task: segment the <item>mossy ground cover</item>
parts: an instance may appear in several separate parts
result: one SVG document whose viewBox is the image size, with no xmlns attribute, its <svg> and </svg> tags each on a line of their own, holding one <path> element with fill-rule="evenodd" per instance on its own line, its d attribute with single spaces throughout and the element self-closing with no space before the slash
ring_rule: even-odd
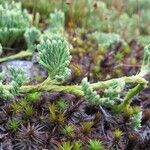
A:
<svg viewBox="0 0 150 150">
<path fill-rule="evenodd" d="M 145 45 L 141 43 L 138 39 L 127 34 L 132 30 L 124 28 L 124 34 L 109 27 L 111 20 L 115 16 L 109 16 L 111 14 L 121 13 L 122 3 L 112 1 L 112 3 L 106 2 L 102 2 L 100 6 L 104 9 L 109 21 L 104 21 L 104 16 L 100 16 L 105 24 L 100 27 L 93 28 L 93 23 L 84 19 L 87 10 L 81 9 L 75 11 L 75 7 L 79 6 L 80 1 L 68 1 L 54 2 L 52 8 L 52 1 L 42 0 L 35 5 L 30 1 L 22 1 L 23 7 L 28 10 L 29 14 L 33 16 L 33 25 L 40 30 L 42 34 L 49 33 L 47 39 L 53 34 L 57 32 L 65 37 L 70 44 L 69 47 L 72 58 L 70 58 L 69 53 L 65 54 L 67 56 L 60 62 L 64 63 L 64 68 L 59 70 L 59 74 L 52 74 L 51 68 L 55 70 L 55 66 L 43 57 L 42 49 L 45 45 L 45 41 L 36 49 L 36 45 L 40 43 L 38 38 L 29 43 L 30 36 L 27 41 L 23 36 L 14 42 L 9 46 L 2 45 L 3 52 L 1 58 L 18 54 L 22 50 L 28 49 L 28 45 L 36 50 L 34 51 L 27 51 L 31 54 L 24 57 L 16 57 L 12 59 L 13 61 L 20 60 L 25 60 L 31 62 L 41 69 L 47 77 L 51 76 L 51 80 L 45 80 L 45 77 L 37 74 L 33 81 L 29 79 L 23 89 L 29 92 L 24 92 L 22 87 L 21 93 L 17 93 L 18 87 L 14 89 L 16 96 L 11 100 L 5 100 L 2 96 L 0 100 L 0 148 L 4 150 L 18 150 L 22 149 L 27 150 L 40 150 L 44 149 L 53 150 L 126 150 L 150 150 L 150 144 L 150 88 L 149 83 L 146 89 L 139 94 L 133 97 L 130 106 L 123 110 L 121 113 L 117 114 L 111 106 L 105 106 L 98 104 L 91 105 L 86 99 L 80 91 L 80 87 L 76 87 L 82 82 L 83 78 L 87 77 L 90 83 L 95 83 L 99 81 L 104 81 L 125 76 L 131 76 L 136 75 L 140 72 L 144 55 L 144 49 Z M 38 88 L 34 90 L 30 85 L 37 85 L 42 83 L 42 89 L 47 83 L 50 87 L 55 83 L 64 86 L 74 86 L 74 93 L 81 93 L 79 94 L 64 94 L 63 90 L 53 89 L 55 92 L 46 91 Z M 49 20 L 49 13 L 54 12 L 54 7 L 61 9 L 65 12 L 66 22 L 63 22 L 61 11 L 57 13 L 61 15 L 61 21 L 57 27 L 55 24 L 59 20 L 56 16 L 52 24 Z M 128 91 L 137 85 L 128 83 L 121 92 L 117 101 L 117 105 L 122 104 Z M 109 97 L 114 93 L 108 87 L 107 90 L 100 88 L 95 91 L 101 97 L 107 98 L 106 92 L 110 90 Z M 93 8 L 99 8 L 99 4 L 96 0 L 92 5 L 87 5 L 83 4 L 87 9 L 91 9 L 89 13 L 92 19 Z M 37 63 L 39 59 L 37 49 L 40 49 L 41 62 L 44 68 L 48 61 L 47 71 L 44 71 Z M 109 36 L 105 37 L 103 32 L 107 33 L 110 29 L 121 37 L 112 36 L 108 43 Z M 149 29 L 142 31 L 143 27 L 147 22 L 142 26 L 140 26 L 139 31 L 142 32 L 140 36 L 144 35 L 149 36 Z M 123 10 L 129 13 L 136 13 L 136 4 L 133 0 L 133 10 Z M 7 83 L 14 76 L 3 79 L 3 84 Z M 139 5 L 142 10 L 146 9 L 145 5 L 140 1 Z M 71 72 L 67 70 L 70 76 L 66 75 L 65 71 L 69 65 Z M 145 74 L 144 78 L 149 82 L 150 76 Z M 115 7 L 115 11 L 112 10 L 108 11 L 111 6 Z M 83 19 L 76 20 L 81 15 Z M 5 63 L 0 63 L 2 69 Z M 41 15 L 38 19 L 37 11 Z M 102 23 L 97 20 L 96 25 Z M 59 62 L 55 61 L 58 67 Z M 51 50 L 47 54 L 51 55 Z M 132 0 L 128 1 L 132 4 Z M 47 6 L 51 4 L 51 8 Z M 57 40 L 57 37 L 52 37 Z M 54 46 L 58 51 L 57 46 Z M 54 25 L 55 30 L 52 29 Z M 64 45 L 64 52 L 66 47 Z M 67 63 L 65 59 L 69 60 Z M 63 54 L 63 51 L 59 52 Z M 59 55 L 56 57 L 59 59 Z"/>
</svg>

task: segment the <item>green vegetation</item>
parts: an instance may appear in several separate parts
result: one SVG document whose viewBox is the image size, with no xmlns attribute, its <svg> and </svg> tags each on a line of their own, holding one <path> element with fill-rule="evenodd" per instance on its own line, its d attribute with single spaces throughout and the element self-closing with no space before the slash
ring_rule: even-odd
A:
<svg viewBox="0 0 150 150">
<path fill-rule="evenodd" d="M 1 144 L 3 149 L 23 149 L 27 150 L 34 149 L 75 150 L 103 150 L 108 149 L 112 150 L 123 149 L 145 149 L 149 148 L 149 135 L 148 137 L 150 116 L 149 107 L 149 85 L 150 63 L 150 18 L 149 12 L 150 4 L 149 0 L 81 0 L 60 0 L 56 1 L 52 0 L 8 0 L 4 1 L 0 0 L 0 84 L 0 113 L 1 135 Z"/>
<path fill-rule="evenodd" d="M 21 7 L 21 3 L 16 3 L 12 2 L 11 4 L 5 3 L 0 5 L 0 42 L 2 45 L 3 46 L 11 46 L 16 40 L 20 40 L 20 38 L 22 38 L 24 33 L 28 27 L 29 28 L 31 26 L 32 18 L 32 16 L 28 14 L 25 10 L 23 11 Z"/>
<path fill-rule="evenodd" d="M 94 140 L 90 140 L 89 145 L 90 146 L 88 146 L 90 150 L 104 150 L 104 148 L 101 142 L 102 141 Z"/>
<path fill-rule="evenodd" d="M 20 123 L 20 121 L 18 120 L 10 120 L 8 125 L 9 129 L 13 132 L 16 132 L 18 130 Z"/>
</svg>

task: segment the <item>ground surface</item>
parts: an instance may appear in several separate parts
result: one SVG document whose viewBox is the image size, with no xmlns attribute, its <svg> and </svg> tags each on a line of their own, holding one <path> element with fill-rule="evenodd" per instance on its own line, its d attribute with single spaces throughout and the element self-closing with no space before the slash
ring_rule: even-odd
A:
<svg viewBox="0 0 150 150">
<path fill-rule="evenodd" d="M 8 102 L 1 100 L 0 103 L 0 149 L 10 150 L 15 149 L 29 149 L 30 146 L 33 149 L 51 149 L 49 150 L 57 149 L 58 145 L 65 141 L 75 142 L 76 141 L 80 141 L 84 147 L 83 149 L 87 149 L 86 146 L 87 141 L 91 139 L 98 139 L 102 141 L 106 148 L 110 149 L 133 150 L 150 150 L 150 85 L 146 90 L 139 95 L 135 97 L 132 103 L 132 106 L 139 106 L 142 110 L 143 113 L 142 126 L 138 131 L 131 130 L 129 122 L 130 119 L 126 117 L 126 113 L 116 117 L 110 110 L 110 109 L 99 106 L 90 106 L 85 102 L 83 98 L 77 97 L 73 95 L 56 93 L 42 93 L 40 99 L 35 103 L 30 103 L 26 104 L 31 107 L 33 111 L 31 114 L 27 115 L 24 110 L 15 110 L 12 105 L 24 100 L 28 96 L 24 95 L 17 98 L 15 102 L 8 101 Z M 124 55 L 122 44 L 120 41 L 116 42 L 113 47 L 110 47 L 108 51 L 104 53 L 98 51 L 98 45 L 94 40 L 90 40 L 85 36 L 79 35 L 75 33 L 68 33 L 69 40 L 75 50 L 72 52 L 73 58 L 70 66 L 72 70 L 72 75 L 66 84 L 79 84 L 83 78 L 88 75 L 90 82 L 94 82 L 124 76 L 136 74 L 139 70 L 143 56 L 143 46 L 139 45 L 137 41 L 133 40 L 129 43 L 130 48 L 130 52 Z M 35 58 L 31 60 L 16 60 L 1 64 L 1 69 L 6 70 L 7 65 L 22 66 L 30 77 L 31 83 L 36 84 L 42 81 L 48 75 L 38 65 Z M 56 114 L 60 117 L 57 122 L 52 122 L 50 110 L 50 103 L 53 110 L 52 104 L 56 105 Z M 19 120 L 20 122 L 18 129 L 14 132 L 11 131 L 9 125 L 10 120 Z M 118 141 L 114 141 L 114 132 L 117 128 L 123 132 L 122 136 Z M 66 125 L 70 125 L 75 129 L 71 135 L 67 135 L 63 132 Z M 92 125 L 88 131 L 84 131 L 85 123 L 91 123 Z M 61 101 L 64 101 L 67 106 L 62 108 L 56 104 Z M 123 53 L 123 57 L 118 60 L 115 57 L 118 52 Z M 5 56 L 10 55 L 10 51 L 6 51 Z M 81 38 L 83 44 L 78 42 L 78 38 Z M 96 63 L 98 59 L 101 59 L 100 63 Z M 150 76 L 145 78 L 150 81 Z M 87 53 L 85 49 L 91 49 Z M 9 81 L 8 77 L 5 82 Z M 126 93 L 122 93 L 123 96 Z"/>
</svg>

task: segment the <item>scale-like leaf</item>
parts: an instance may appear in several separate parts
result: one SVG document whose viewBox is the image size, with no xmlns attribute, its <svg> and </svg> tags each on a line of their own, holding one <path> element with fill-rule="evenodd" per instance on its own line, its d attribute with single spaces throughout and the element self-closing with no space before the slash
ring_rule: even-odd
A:
<svg viewBox="0 0 150 150">
<path fill-rule="evenodd" d="M 88 103 L 92 105 L 96 105 L 100 104 L 101 105 L 110 106 L 114 104 L 115 104 L 116 101 L 120 98 L 120 94 L 122 90 L 123 90 L 125 86 L 125 82 L 124 81 L 120 79 L 119 81 L 112 81 L 112 86 L 111 86 L 108 88 L 104 90 L 104 92 L 103 96 L 98 95 L 96 91 L 94 91 L 92 87 L 91 88 L 89 81 L 88 83 L 87 78 L 84 78 L 82 81 L 82 89 L 84 93 L 84 95 Z"/>
</svg>

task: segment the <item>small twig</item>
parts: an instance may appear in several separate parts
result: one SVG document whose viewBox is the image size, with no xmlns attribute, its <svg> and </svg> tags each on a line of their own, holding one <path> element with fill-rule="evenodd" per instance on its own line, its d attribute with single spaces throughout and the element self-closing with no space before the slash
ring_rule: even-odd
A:
<svg viewBox="0 0 150 150">
<path fill-rule="evenodd" d="M 112 120 L 112 116 L 101 107 L 103 106 L 99 106 L 99 108 L 103 115 L 106 122 L 110 122 L 115 124 L 117 122 L 114 121 L 114 117 Z"/>
<path fill-rule="evenodd" d="M 100 110 L 103 115 L 101 122 L 101 127 L 103 135 L 106 136 L 105 129 L 104 128 L 104 124 L 105 122 L 109 123 L 113 123 L 116 124 L 116 122 L 115 122 L 113 117 L 102 108 L 102 106 L 99 106 L 99 108 Z"/>
<path fill-rule="evenodd" d="M 80 101 L 75 105 L 73 107 L 66 111 L 66 113 L 65 113 L 67 117 L 70 116 L 71 116 L 71 114 L 75 112 L 78 107 L 85 101 L 83 100 Z"/>
</svg>

